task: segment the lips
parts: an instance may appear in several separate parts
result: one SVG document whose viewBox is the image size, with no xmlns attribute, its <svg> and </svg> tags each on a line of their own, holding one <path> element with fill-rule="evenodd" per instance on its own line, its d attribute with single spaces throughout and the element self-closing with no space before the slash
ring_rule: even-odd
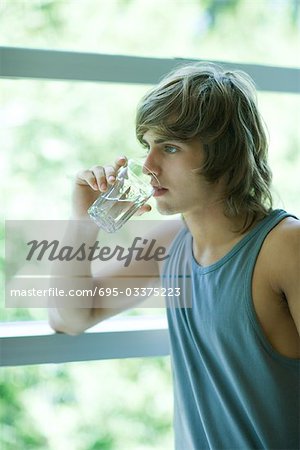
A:
<svg viewBox="0 0 300 450">
<path fill-rule="evenodd" d="M 163 195 L 169 190 L 165 188 L 160 186 L 156 186 L 152 185 L 154 190 L 154 194 L 153 195 L 154 197 L 158 197 Z"/>
</svg>

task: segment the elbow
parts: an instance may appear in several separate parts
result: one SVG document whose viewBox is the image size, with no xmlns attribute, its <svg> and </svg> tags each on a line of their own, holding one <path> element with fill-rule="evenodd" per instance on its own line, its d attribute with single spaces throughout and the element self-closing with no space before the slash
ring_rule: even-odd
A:
<svg viewBox="0 0 300 450">
<path fill-rule="evenodd" d="M 84 328 L 78 324 L 77 325 L 73 322 L 74 323 L 65 323 L 59 315 L 57 311 L 53 309 L 49 309 L 48 314 L 48 322 L 50 327 L 54 332 L 59 333 L 63 333 L 72 336 L 76 336 L 82 334 L 85 330 L 85 328 Z"/>
<path fill-rule="evenodd" d="M 81 330 L 72 327 L 59 325 L 49 320 L 49 325 L 52 330 L 57 333 L 62 333 L 71 336 L 77 336 L 83 333 L 86 330 L 80 329 Z"/>
</svg>

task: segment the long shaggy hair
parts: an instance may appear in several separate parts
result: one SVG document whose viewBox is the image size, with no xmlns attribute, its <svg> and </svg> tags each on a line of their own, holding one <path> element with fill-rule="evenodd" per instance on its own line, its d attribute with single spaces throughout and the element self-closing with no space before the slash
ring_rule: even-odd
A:
<svg viewBox="0 0 300 450">
<path fill-rule="evenodd" d="M 242 231 L 247 231 L 255 220 L 262 218 L 268 214 L 272 207 L 272 199 L 270 188 L 272 176 L 267 160 L 268 145 L 263 121 L 258 111 L 255 86 L 251 78 L 243 71 L 226 71 L 213 63 L 199 63 L 181 67 L 168 75 L 142 98 L 138 106 L 136 118 L 136 135 L 141 144 L 144 133 L 150 129 L 167 139 L 177 139 L 185 141 L 198 137 L 204 147 L 204 164 L 198 171 L 211 183 L 217 182 L 222 176 L 225 181 L 224 204 L 224 212 L 228 217 L 245 216 L 245 221 Z"/>
</svg>

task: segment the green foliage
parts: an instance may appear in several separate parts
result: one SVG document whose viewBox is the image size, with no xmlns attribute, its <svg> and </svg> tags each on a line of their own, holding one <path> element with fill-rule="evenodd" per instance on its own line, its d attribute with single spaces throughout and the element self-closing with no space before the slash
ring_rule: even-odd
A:
<svg viewBox="0 0 300 450">
<path fill-rule="evenodd" d="M 0 410 L 0 419 L 1 427 L 0 444 L 2 449 L 9 450 L 14 450 L 18 448 L 34 449 L 41 450 L 47 448 L 45 438 L 40 432 L 38 428 L 27 413 L 28 405 L 24 404 L 22 396 L 22 386 L 26 385 L 26 387 L 30 389 L 32 385 L 36 386 L 37 378 L 27 370 L 9 375 L 8 370 L 3 370 L 0 379 L 0 396 L 2 403 L 2 407 Z"/>
<path fill-rule="evenodd" d="M 67 448 L 74 450 L 104 449 L 117 450 L 125 448 L 147 450 L 155 448 L 168 450 L 172 445 L 172 432 L 171 423 L 172 397 L 169 360 L 152 358 L 140 360 L 124 360 L 87 363 L 74 363 L 66 365 L 53 365 L 37 367 L 6 368 L 2 370 L 0 392 L 4 407 L 0 414 L 2 424 L 0 442 L 5 450 L 16 448 L 60 450 Z"/>
</svg>

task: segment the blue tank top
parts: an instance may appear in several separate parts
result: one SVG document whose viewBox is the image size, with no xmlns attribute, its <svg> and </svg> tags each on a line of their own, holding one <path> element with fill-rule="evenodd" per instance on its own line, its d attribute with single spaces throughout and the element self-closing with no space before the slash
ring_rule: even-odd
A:
<svg viewBox="0 0 300 450">
<path fill-rule="evenodd" d="M 252 450 L 256 449 L 275 450 L 296 450 L 300 448 L 299 436 L 300 402 L 300 361 L 280 355 L 268 341 L 258 321 L 252 301 L 251 284 L 253 271 L 257 257 L 266 236 L 282 219 L 291 215 L 282 210 L 275 210 L 260 222 L 221 259 L 208 267 L 201 267 L 192 256 L 192 236 L 186 228 L 179 232 L 169 251 L 170 257 L 166 262 L 162 277 L 163 284 L 167 289 L 179 287 L 181 291 L 180 305 L 168 304 L 167 313 L 169 328 L 174 391 L 174 416 L 175 444 L 176 450 Z"/>
</svg>

